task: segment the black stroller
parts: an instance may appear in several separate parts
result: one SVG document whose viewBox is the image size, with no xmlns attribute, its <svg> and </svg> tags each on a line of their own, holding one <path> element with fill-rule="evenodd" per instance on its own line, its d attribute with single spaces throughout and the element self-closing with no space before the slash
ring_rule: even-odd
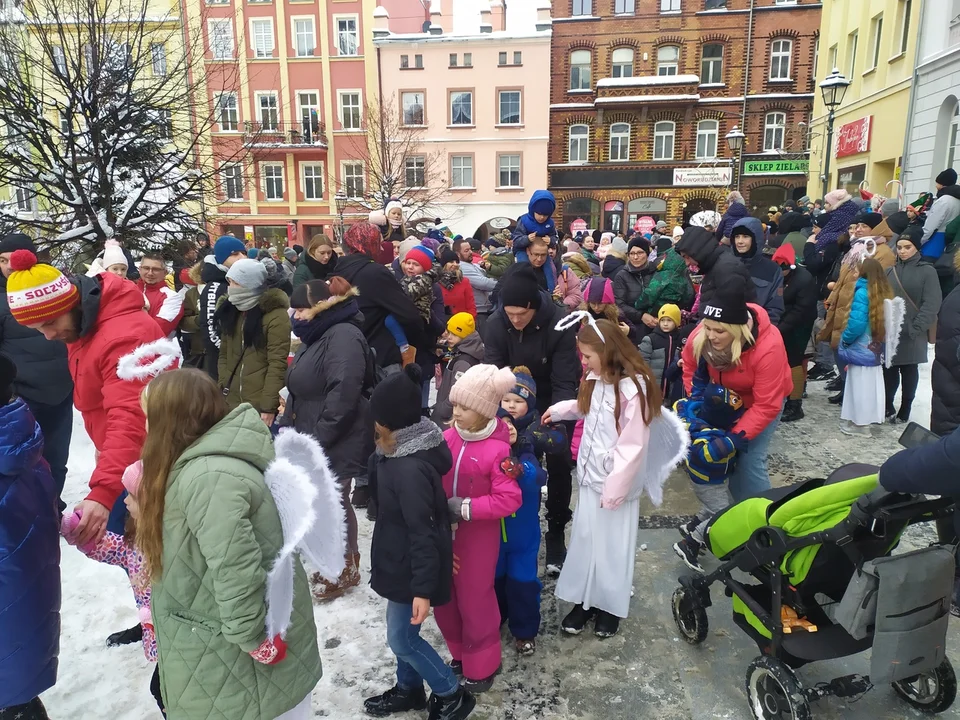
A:
<svg viewBox="0 0 960 720">
<path fill-rule="evenodd" d="M 751 663 L 746 673 L 746 689 L 752 716 L 760 720 L 811 718 L 810 702 L 827 696 L 854 697 L 881 683 L 891 683 L 896 693 L 911 706 L 933 714 L 950 708 L 956 696 L 956 676 L 944 648 L 954 581 L 954 548 L 937 545 L 903 555 L 890 556 L 906 526 L 952 516 L 952 499 L 888 493 L 878 486 L 877 467 L 849 464 L 825 479 L 815 479 L 742 501 L 713 517 L 704 540 L 722 565 L 705 576 L 684 575 L 672 598 L 673 616 L 682 637 L 690 644 L 701 644 L 708 634 L 707 608 L 711 606 L 710 585 L 721 581 L 733 603 L 734 620 L 757 644 L 762 654 Z M 809 662 L 852 655 L 872 648 L 871 676 L 850 675 L 804 689 L 793 670 Z"/>
</svg>

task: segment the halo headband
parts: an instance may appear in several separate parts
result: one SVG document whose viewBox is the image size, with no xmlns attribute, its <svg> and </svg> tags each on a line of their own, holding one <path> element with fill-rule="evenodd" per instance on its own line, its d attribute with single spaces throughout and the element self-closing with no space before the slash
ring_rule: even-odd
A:
<svg viewBox="0 0 960 720">
<path fill-rule="evenodd" d="M 605 344 L 605 338 L 596 321 L 590 313 L 586 311 L 582 311 L 578 310 L 573 312 L 560 320 L 555 327 L 556 330 L 564 331 L 579 324 L 584 320 L 593 329 L 600 338 L 601 342 Z"/>
</svg>

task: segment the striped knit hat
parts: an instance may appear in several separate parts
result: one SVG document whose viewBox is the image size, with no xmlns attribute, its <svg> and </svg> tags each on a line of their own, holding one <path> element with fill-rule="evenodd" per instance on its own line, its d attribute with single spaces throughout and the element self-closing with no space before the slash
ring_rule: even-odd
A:
<svg viewBox="0 0 960 720">
<path fill-rule="evenodd" d="M 58 270 L 50 265 L 39 263 L 35 254 L 27 250 L 17 250 L 11 255 L 10 266 L 13 271 L 7 280 L 7 297 L 11 312 L 15 320 L 23 325 L 36 325 L 55 319 L 77 307 L 80 301 L 79 289 L 64 275 Z"/>
</svg>

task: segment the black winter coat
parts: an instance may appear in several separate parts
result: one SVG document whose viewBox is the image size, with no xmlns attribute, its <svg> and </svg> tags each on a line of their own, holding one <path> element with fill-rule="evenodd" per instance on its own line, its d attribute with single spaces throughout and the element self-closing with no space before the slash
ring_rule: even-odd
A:
<svg viewBox="0 0 960 720">
<path fill-rule="evenodd" d="M 938 317 L 937 331 L 934 360 L 932 365 L 931 376 L 933 395 L 930 428 L 936 434 L 945 435 L 960 427 L 960 287 L 956 287 L 942 303 Z"/>
<path fill-rule="evenodd" d="M 831 280 L 831 275 L 837 260 L 841 257 L 842 249 L 838 243 L 832 243 L 824 247 L 822 251 L 816 251 L 816 242 L 806 242 L 803 249 L 803 263 L 806 268 L 814 277 L 818 295 L 818 300 L 825 300 L 830 293 L 826 286 Z"/>
<path fill-rule="evenodd" d="M 554 403 L 576 398 L 582 370 L 578 356 L 574 329 L 559 331 L 554 327 L 566 314 L 565 310 L 545 300 L 529 324 L 521 331 L 516 330 L 510 322 L 501 305 L 489 317 L 484 329 L 485 362 L 500 367 L 528 366 L 537 385 L 537 408 L 541 413 Z"/>
<path fill-rule="evenodd" d="M 7 279 L 0 274 L 0 351 L 10 357 L 17 368 L 17 377 L 13 384 L 14 393 L 30 403 L 49 405 L 58 405 L 73 393 L 73 383 L 68 366 L 66 345 L 59 341 L 49 341 L 39 332 L 18 323 L 11 314 L 6 293 Z"/>
<path fill-rule="evenodd" d="M 792 368 L 801 365 L 818 313 L 817 307 L 818 293 L 814 278 L 805 268 L 798 266 L 785 278 L 783 300 L 785 308 L 777 326 L 783 338 L 789 364 Z"/>
<path fill-rule="evenodd" d="M 411 603 L 415 597 L 428 598 L 434 606 L 446 604 L 450 600 L 453 571 L 452 534 L 442 476 L 453 467 L 452 455 L 445 441 L 437 446 L 402 457 L 386 457 L 377 453 L 370 457 L 368 474 L 372 497 L 377 511 L 371 548 L 371 587 L 380 596 L 397 603 Z"/>
<path fill-rule="evenodd" d="M 619 271 L 613 279 L 613 289 L 615 301 L 618 309 L 630 322 L 636 326 L 642 325 L 643 312 L 636 309 L 634 303 L 643 293 L 657 269 L 653 264 L 648 262 L 644 267 L 639 269 L 628 263 Z"/>
<path fill-rule="evenodd" d="M 950 496 L 960 496 L 960 473 L 956 472 L 960 464 L 960 431 L 954 430 L 935 443 L 925 444 L 899 451 L 884 462 L 879 470 L 879 483 L 885 489 L 893 492 L 916 493 Z"/>
<path fill-rule="evenodd" d="M 734 282 L 742 283 L 746 302 L 757 303 L 757 296 L 753 279 L 748 268 L 731 252 L 729 247 L 722 245 L 706 230 L 695 226 L 687 229 L 675 248 L 677 252 L 688 255 L 695 260 L 703 277 L 700 289 L 699 307 L 702 311 L 710 303 L 719 287 Z"/>
<path fill-rule="evenodd" d="M 733 231 L 734 236 L 747 232 L 753 239 L 750 249 L 742 254 L 737 251 L 735 243 L 731 243 L 731 250 L 744 264 L 749 270 L 756 293 L 757 303 L 766 310 L 772 324 L 777 324 L 783 312 L 783 278 L 779 267 L 768 257 L 761 252 L 763 230 L 759 220 L 751 217 L 742 220 L 735 224 Z"/>
<path fill-rule="evenodd" d="M 300 346 L 287 373 L 286 384 L 290 394 L 281 424 L 311 436 L 319 442 L 328 456 L 333 472 L 342 480 L 365 476 L 369 458 L 374 449 L 374 435 L 368 400 L 365 394 L 373 370 L 367 366 L 369 355 L 367 342 L 361 329 L 362 318 L 356 311 L 356 303 L 341 299 L 323 310 L 313 322 L 324 320 L 331 323 L 319 338 Z"/>
<path fill-rule="evenodd" d="M 390 269 L 377 263 L 365 254 L 355 253 L 338 260 L 337 274 L 343 277 L 359 291 L 358 304 L 363 317 L 363 331 L 368 343 L 375 350 L 378 365 L 382 367 L 401 364 L 400 351 L 385 324 L 386 317 L 392 314 L 403 328 L 410 345 L 419 348 L 424 344 L 424 323 L 416 307 L 400 286 Z"/>
<path fill-rule="evenodd" d="M 203 338 L 205 349 L 204 362 L 205 368 L 214 379 L 218 379 L 218 366 L 220 346 L 220 335 L 213 320 L 216 309 L 221 297 L 226 295 L 228 284 L 225 272 L 217 265 L 205 260 L 201 272 L 201 282 L 205 284 L 199 296 L 199 305 L 198 324 Z"/>
</svg>

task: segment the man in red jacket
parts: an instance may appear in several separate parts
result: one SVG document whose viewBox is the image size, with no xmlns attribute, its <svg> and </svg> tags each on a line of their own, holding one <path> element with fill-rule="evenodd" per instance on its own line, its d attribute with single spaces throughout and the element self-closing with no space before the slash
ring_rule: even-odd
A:
<svg viewBox="0 0 960 720">
<path fill-rule="evenodd" d="M 148 253 L 143 256 L 139 267 L 140 279 L 137 284 L 149 303 L 148 311 L 150 316 L 154 319 L 165 337 L 170 337 L 175 332 L 184 313 L 183 302 L 183 296 L 169 287 L 166 283 L 167 268 L 163 257 L 158 253 Z"/>
</svg>

